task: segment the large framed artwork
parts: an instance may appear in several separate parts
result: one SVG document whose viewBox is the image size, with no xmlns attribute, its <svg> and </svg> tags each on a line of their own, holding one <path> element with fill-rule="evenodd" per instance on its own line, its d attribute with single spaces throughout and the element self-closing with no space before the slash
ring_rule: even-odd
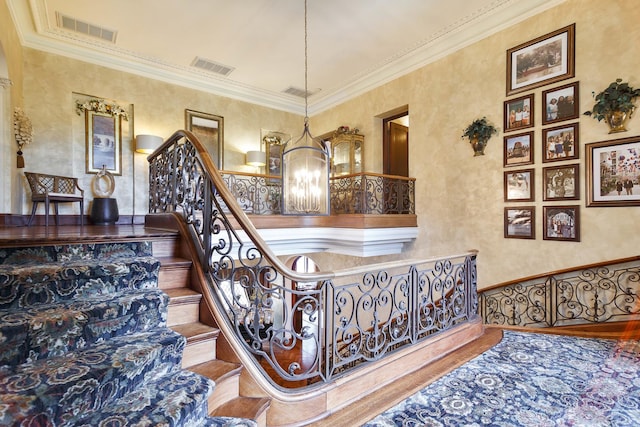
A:
<svg viewBox="0 0 640 427">
<path fill-rule="evenodd" d="M 507 96 L 570 78 L 575 77 L 575 23 L 507 50 L 507 77 L 506 92 Z"/>
<path fill-rule="evenodd" d="M 185 123 L 186 129 L 194 134 L 205 147 L 214 161 L 214 163 L 219 170 L 223 169 L 224 118 L 222 116 L 185 109 Z"/>
<path fill-rule="evenodd" d="M 547 206 L 543 207 L 543 239 L 548 240 L 571 241 L 576 242 L 580 242 L 580 225 L 579 206 L 575 205 L 571 206 Z"/>
<path fill-rule="evenodd" d="M 585 145 L 586 161 L 586 207 L 605 207 L 640 206 L 640 136 L 593 143 Z"/>
<path fill-rule="evenodd" d="M 556 88 L 548 90 L 542 92 L 543 107 L 542 116 L 542 124 L 545 125 L 571 119 L 575 119 L 579 117 L 579 83 L 576 82 Z"/>
<path fill-rule="evenodd" d="M 113 175 L 122 175 L 122 165 L 121 116 L 85 109 L 86 151 L 86 173 L 97 173 L 103 169 L 103 167 Z"/>
<path fill-rule="evenodd" d="M 579 123 L 575 123 L 544 129 L 542 131 L 542 161 L 543 163 L 576 159 L 579 157 Z"/>
</svg>

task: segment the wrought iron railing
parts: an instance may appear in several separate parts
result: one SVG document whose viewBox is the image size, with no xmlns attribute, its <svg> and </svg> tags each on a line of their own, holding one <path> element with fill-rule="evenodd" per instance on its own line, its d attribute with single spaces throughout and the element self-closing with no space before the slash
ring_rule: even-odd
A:
<svg viewBox="0 0 640 427">
<path fill-rule="evenodd" d="M 493 287 L 480 293 L 480 310 L 484 323 L 507 326 L 548 327 L 610 322 L 640 318 L 640 257 L 635 257 L 542 275 Z"/>
<path fill-rule="evenodd" d="M 150 156 L 150 213 L 174 212 L 183 218 L 198 251 L 203 270 L 208 279 L 216 318 L 227 339 L 254 369 L 262 369 L 263 375 L 271 375 L 271 385 L 298 386 L 330 381 L 365 363 L 378 360 L 398 349 L 421 341 L 429 336 L 449 330 L 462 323 L 476 320 L 478 304 L 476 288 L 476 252 L 470 252 L 449 257 L 386 263 L 331 272 L 301 273 L 290 270 L 272 253 L 240 206 L 203 147 L 190 132 L 178 131 Z"/>
<path fill-rule="evenodd" d="M 331 213 L 338 214 L 415 214 L 415 178 L 376 174 L 366 172 L 335 177 L 330 179 L 330 191 Z M 222 171 L 222 177 L 238 203 L 245 213 L 257 215 L 279 215 L 281 208 L 280 203 L 282 184 L 280 176 L 275 176 L 226 171 Z"/>
</svg>

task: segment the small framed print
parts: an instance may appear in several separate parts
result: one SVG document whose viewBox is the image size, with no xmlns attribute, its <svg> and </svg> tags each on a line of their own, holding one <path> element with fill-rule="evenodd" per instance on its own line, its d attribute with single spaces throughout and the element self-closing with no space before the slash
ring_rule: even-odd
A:
<svg viewBox="0 0 640 427">
<path fill-rule="evenodd" d="M 534 108 L 534 94 L 529 95 L 510 100 L 504 101 L 504 131 L 506 132 L 533 127 L 534 125 L 534 118 L 532 113 Z"/>
<path fill-rule="evenodd" d="M 579 157 L 579 123 L 574 123 L 546 129 L 542 129 L 542 159 L 543 163 L 576 159 Z"/>
<path fill-rule="evenodd" d="M 574 77 L 575 73 L 575 23 L 507 50 L 507 73 L 506 96 Z"/>
<path fill-rule="evenodd" d="M 114 175 L 122 175 L 122 152 L 121 129 L 121 116 L 108 113 L 99 112 L 87 109 L 85 113 L 86 150 L 85 154 L 86 162 L 86 173 L 97 173 L 104 169 Z"/>
<path fill-rule="evenodd" d="M 534 169 L 523 169 L 521 170 L 504 172 L 504 197 L 505 201 L 534 201 Z"/>
<path fill-rule="evenodd" d="M 580 242 L 580 229 L 579 206 L 576 205 L 572 206 L 547 206 L 543 207 L 543 239 L 548 240 L 571 241 L 576 242 Z"/>
<path fill-rule="evenodd" d="M 534 131 L 510 136 L 504 136 L 504 167 L 505 167 L 533 164 L 533 147 Z"/>
<path fill-rule="evenodd" d="M 586 207 L 607 207 L 640 206 L 640 136 L 631 137 L 588 144 L 585 146 L 586 160 Z"/>
<path fill-rule="evenodd" d="M 543 168 L 543 201 L 575 200 L 579 199 L 579 164 L 572 165 L 568 165 Z"/>
<path fill-rule="evenodd" d="M 524 207 L 506 207 L 504 210 L 504 238 L 535 239 L 535 206 L 526 206 Z"/>
<path fill-rule="evenodd" d="M 566 120 L 575 119 L 579 117 L 579 83 L 576 82 L 556 88 L 548 90 L 542 92 L 542 124 L 545 125 Z"/>
</svg>

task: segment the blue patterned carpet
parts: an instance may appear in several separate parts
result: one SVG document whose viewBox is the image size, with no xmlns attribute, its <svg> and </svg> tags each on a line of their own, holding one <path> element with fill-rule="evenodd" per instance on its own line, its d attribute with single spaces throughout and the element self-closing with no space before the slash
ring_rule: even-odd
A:
<svg viewBox="0 0 640 427">
<path fill-rule="evenodd" d="M 566 426 L 579 427 L 640 426 L 640 342 L 591 339 L 505 331 L 503 340 L 496 346 L 365 424 L 368 427 L 395 426 Z"/>
</svg>

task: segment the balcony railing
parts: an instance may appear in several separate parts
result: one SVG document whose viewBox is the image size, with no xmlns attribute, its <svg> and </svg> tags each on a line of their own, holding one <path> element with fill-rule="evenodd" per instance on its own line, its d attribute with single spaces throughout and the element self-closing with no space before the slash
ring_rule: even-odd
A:
<svg viewBox="0 0 640 427">
<path fill-rule="evenodd" d="M 480 295 L 480 305 L 481 315 L 485 323 L 507 326 L 542 327 L 564 326 L 610 322 L 640 318 L 640 257 L 606 262 L 534 277 L 501 285 L 482 291 Z"/>
<path fill-rule="evenodd" d="M 397 350 L 477 319 L 476 252 L 471 252 L 447 257 L 386 263 L 335 271 L 300 273 L 288 269 L 264 242 L 247 216 L 239 206 L 238 193 L 229 189 L 235 181 L 223 180 L 206 151 L 191 133 L 179 130 L 150 157 L 150 214 L 172 212 L 182 217 L 192 238 L 209 285 L 205 300 L 211 300 L 218 324 L 245 364 L 249 363 L 252 370 L 260 371 L 274 386 L 299 387 L 330 381 L 364 364 L 378 360 Z M 267 187 L 266 182 L 257 180 L 256 185 Z M 230 219 L 245 232 L 240 234 Z M 268 198 L 268 192 L 256 191 Z"/>
<path fill-rule="evenodd" d="M 415 178 L 368 173 L 366 172 L 335 177 L 330 179 L 330 190 L 331 212 L 335 214 L 415 214 Z M 222 178 L 244 212 L 248 214 L 259 215 L 280 215 L 282 185 L 280 176 L 275 176 L 237 172 L 222 171 Z"/>
</svg>

